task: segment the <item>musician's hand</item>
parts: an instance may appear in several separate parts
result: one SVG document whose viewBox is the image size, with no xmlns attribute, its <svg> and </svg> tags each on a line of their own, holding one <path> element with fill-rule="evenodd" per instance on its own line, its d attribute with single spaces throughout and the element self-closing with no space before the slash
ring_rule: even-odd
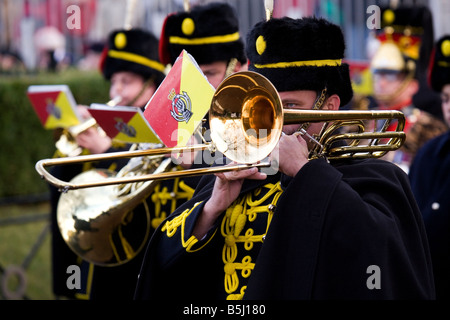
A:
<svg viewBox="0 0 450 320">
<path fill-rule="evenodd" d="M 87 119 L 91 118 L 91 114 L 90 114 L 87 106 L 83 105 L 77 105 L 77 111 L 78 111 L 80 115 L 83 120 L 87 120 Z"/>
<path fill-rule="evenodd" d="M 91 154 L 96 154 L 103 153 L 108 150 L 112 146 L 112 142 L 111 138 L 106 135 L 100 133 L 96 127 L 91 127 L 86 130 L 78 134 L 76 138 L 76 141 L 79 146 L 85 148 L 90 151 Z"/>
<path fill-rule="evenodd" d="M 251 179 L 262 180 L 266 179 L 267 175 L 258 171 L 258 168 L 254 167 L 253 168 L 237 171 L 233 171 L 220 173 L 216 173 L 216 179 L 211 198 L 206 202 L 201 215 L 198 220 L 193 234 L 198 238 L 202 238 L 215 222 L 222 212 L 228 208 L 239 195 L 244 179 Z"/>
<path fill-rule="evenodd" d="M 285 135 L 283 134 L 280 139 L 276 147 L 272 153 L 270 157 L 271 161 L 277 161 L 279 166 L 279 170 L 285 174 L 289 176 L 294 177 L 298 172 L 308 161 L 308 149 L 306 141 L 302 137 L 301 135 L 291 134 L 293 135 Z"/>
</svg>

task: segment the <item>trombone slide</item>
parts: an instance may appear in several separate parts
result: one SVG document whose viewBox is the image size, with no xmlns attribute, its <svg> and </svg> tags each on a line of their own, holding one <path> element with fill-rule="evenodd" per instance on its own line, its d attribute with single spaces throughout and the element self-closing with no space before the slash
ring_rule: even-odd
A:
<svg viewBox="0 0 450 320">
<path fill-rule="evenodd" d="M 115 152 L 104 154 L 87 155 L 71 157 L 47 159 L 39 160 L 34 167 L 41 177 L 64 192 L 77 189 L 128 183 L 139 182 L 143 181 L 171 179 L 175 177 L 195 176 L 209 174 L 238 170 L 247 169 L 251 167 L 269 167 L 271 163 L 263 162 L 255 165 L 247 164 L 240 164 L 215 167 L 182 170 L 173 172 L 164 172 L 156 174 L 149 174 L 138 176 L 115 178 L 109 178 L 102 181 L 85 182 L 84 184 L 79 185 L 60 180 L 49 173 L 45 167 L 67 164 L 88 162 L 115 159 L 169 154 L 172 152 L 186 152 L 209 149 L 211 148 L 211 144 L 202 144 L 183 147 L 162 148 L 143 150 Z"/>
</svg>

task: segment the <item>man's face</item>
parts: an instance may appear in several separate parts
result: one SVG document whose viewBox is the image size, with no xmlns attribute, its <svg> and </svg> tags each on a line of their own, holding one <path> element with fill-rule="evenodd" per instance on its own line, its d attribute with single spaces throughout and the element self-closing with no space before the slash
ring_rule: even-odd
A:
<svg viewBox="0 0 450 320">
<path fill-rule="evenodd" d="M 143 94 L 134 102 L 132 101 L 138 96 L 144 85 L 144 81 L 143 77 L 135 73 L 122 71 L 122 72 L 115 72 L 111 78 L 110 95 L 111 99 L 117 96 L 121 96 L 122 99 L 119 104 L 125 106 L 130 106 L 141 107 L 145 106 L 152 96 L 155 90 L 154 85 L 150 85 L 145 89 Z"/>
<path fill-rule="evenodd" d="M 226 71 L 227 69 L 227 62 L 223 61 L 219 61 L 209 64 L 203 64 L 199 65 L 200 68 L 210 83 L 214 88 L 217 88 L 222 81 L 224 80 Z"/>
<path fill-rule="evenodd" d="M 446 84 L 442 89 L 441 93 L 442 103 L 441 108 L 442 106 L 442 111 L 444 119 L 447 125 L 450 126 L 450 84 Z"/>
<path fill-rule="evenodd" d="M 280 97 L 284 109 L 307 110 L 311 110 L 313 107 L 317 97 L 317 92 L 310 90 L 298 90 L 296 91 L 291 91 L 279 92 Z M 311 123 L 307 130 L 308 133 L 312 136 L 315 134 L 319 134 L 322 127 L 324 123 Z M 283 125 L 283 132 L 288 135 L 295 133 L 299 128 L 301 124 L 297 124 Z M 308 143 L 309 148 L 310 146 L 309 140 L 305 135 L 304 138 Z M 324 104 L 324 108 L 326 108 L 326 104 Z"/>
<path fill-rule="evenodd" d="M 410 103 L 411 98 L 414 93 L 414 87 L 409 84 L 404 88 L 406 75 L 400 72 L 375 72 L 373 75 L 373 84 L 374 94 L 377 99 L 384 107 L 394 108 L 398 105 L 404 105 Z"/>
</svg>

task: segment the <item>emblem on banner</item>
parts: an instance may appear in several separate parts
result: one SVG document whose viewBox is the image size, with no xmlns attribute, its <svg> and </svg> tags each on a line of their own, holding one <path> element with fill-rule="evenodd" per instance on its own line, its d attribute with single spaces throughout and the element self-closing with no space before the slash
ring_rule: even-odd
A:
<svg viewBox="0 0 450 320">
<path fill-rule="evenodd" d="M 136 129 L 132 126 L 124 122 L 123 119 L 119 118 L 115 118 L 116 123 L 115 124 L 115 128 L 120 132 L 130 137 L 136 137 Z"/>
<path fill-rule="evenodd" d="M 57 107 L 51 99 L 46 99 L 46 109 L 48 113 L 49 114 L 53 115 L 56 119 L 61 119 L 62 115 L 61 109 Z"/>
<path fill-rule="evenodd" d="M 192 106 L 191 105 L 191 99 L 185 91 L 181 94 L 176 94 L 174 89 L 172 89 L 169 94 L 168 99 L 172 101 L 171 108 L 172 106 L 171 114 L 174 119 L 179 122 L 185 121 L 187 124 L 193 114 L 191 110 Z"/>
</svg>

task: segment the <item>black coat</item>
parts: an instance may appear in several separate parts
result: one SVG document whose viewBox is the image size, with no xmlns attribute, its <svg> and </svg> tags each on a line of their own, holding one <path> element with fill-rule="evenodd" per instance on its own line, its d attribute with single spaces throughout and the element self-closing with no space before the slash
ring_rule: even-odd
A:
<svg viewBox="0 0 450 320">
<path fill-rule="evenodd" d="M 411 191 L 407 175 L 399 168 L 391 163 L 376 159 L 340 161 L 329 164 L 323 159 L 309 161 L 294 178 L 277 175 L 270 176 L 264 181 L 245 181 L 241 194 L 267 183 L 281 180 L 284 190 L 277 204 L 267 235 L 252 257 L 255 266 L 249 278 L 243 280 L 247 286 L 243 299 L 296 299 L 300 300 L 337 299 L 434 299 L 435 295 L 429 248 L 421 215 Z M 220 232 L 221 221 L 226 215 L 219 218 L 215 229 L 210 231 L 205 239 L 196 244 L 196 252 L 187 252 L 179 239 L 184 239 L 185 247 L 204 202 L 188 212 L 197 202 L 206 200 L 210 197 L 214 181 L 214 176 L 205 176 L 192 199 L 175 211 L 166 221 L 174 221 L 174 217 L 184 214 L 186 218 L 170 238 L 161 228 L 165 223 L 155 232 L 149 244 L 139 278 L 135 299 L 224 299 L 224 264 L 221 257 L 225 241 Z"/>
<path fill-rule="evenodd" d="M 431 140 L 420 149 L 410 167 L 409 175 L 413 192 L 423 216 L 429 242 L 436 287 L 436 299 L 450 300 L 450 185 L 450 130 L 447 133 Z"/>
</svg>

